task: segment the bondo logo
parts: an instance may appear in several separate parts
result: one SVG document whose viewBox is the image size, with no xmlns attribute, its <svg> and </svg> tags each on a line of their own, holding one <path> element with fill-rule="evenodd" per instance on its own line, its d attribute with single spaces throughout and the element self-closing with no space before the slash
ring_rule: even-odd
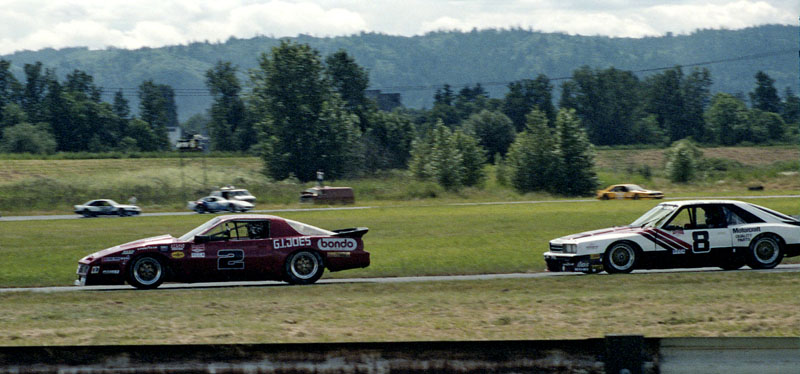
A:
<svg viewBox="0 0 800 374">
<path fill-rule="evenodd" d="M 318 243 L 319 248 L 323 250 L 351 251 L 355 250 L 357 246 L 357 243 L 355 239 L 347 238 L 323 238 Z"/>
</svg>

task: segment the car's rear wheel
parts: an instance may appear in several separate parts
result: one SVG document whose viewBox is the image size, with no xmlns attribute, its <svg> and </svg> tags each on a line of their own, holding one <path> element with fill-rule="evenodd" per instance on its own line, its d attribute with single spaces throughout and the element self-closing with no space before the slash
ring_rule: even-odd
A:
<svg viewBox="0 0 800 374">
<path fill-rule="evenodd" d="M 627 242 L 616 242 L 609 247 L 604 254 L 603 261 L 603 266 L 605 271 L 610 274 L 619 273 L 629 273 L 634 270 L 638 257 L 638 251 L 634 244 Z"/>
<path fill-rule="evenodd" d="M 754 269 L 771 269 L 777 266 L 782 261 L 783 255 L 783 248 L 780 239 L 773 235 L 765 234 L 757 237 L 752 241 L 748 249 L 746 260 L 747 265 Z"/>
<path fill-rule="evenodd" d="M 161 260 L 152 256 L 146 255 L 136 258 L 132 263 L 128 271 L 128 282 L 133 286 L 140 289 L 150 289 L 157 288 L 164 280 L 166 274 L 165 267 Z"/>
<path fill-rule="evenodd" d="M 290 255 L 285 265 L 285 272 L 287 281 L 292 284 L 297 284 L 301 285 L 314 283 L 321 277 L 324 271 L 324 265 L 321 257 L 317 252 L 306 250 L 302 250 Z"/>
<path fill-rule="evenodd" d="M 202 205 L 198 205 L 195 207 L 195 211 L 199 214 L 202 214 L 206 212 L 206 210 L 204 206 Z"/>
</svg>

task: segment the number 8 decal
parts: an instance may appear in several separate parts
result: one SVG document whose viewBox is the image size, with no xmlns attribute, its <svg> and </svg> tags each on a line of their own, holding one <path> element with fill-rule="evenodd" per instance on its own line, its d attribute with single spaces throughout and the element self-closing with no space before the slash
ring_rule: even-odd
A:
<svg viewBox="0 0 800 374">
<path fill-rule="evenodd" d="M 218 258 L 218 270 L 240 270 L 245 268 L 244 257 L 245 259 L 244 251 L 240 249 L 232 249 L 230 250 L 219 250 L 217 254 Z"/>
<path fill-rule="evenodd" d="M 694 241 L 693 244 L 693 252 L 698 253 L 704 253 L 710 251 L 710 246 L 708 232 L 706 231 L 701 231 L 697 232 L 693 232 L 692 235 Z"/>
</svg>

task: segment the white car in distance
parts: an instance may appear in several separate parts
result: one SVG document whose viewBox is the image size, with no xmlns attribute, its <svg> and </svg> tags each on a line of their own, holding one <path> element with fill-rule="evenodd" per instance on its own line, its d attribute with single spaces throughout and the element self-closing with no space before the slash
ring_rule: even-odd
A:
<svg viewBox="0 0 800 374">
<path fill-rule="evenodd" d="M 219 196 L 208 196 L 195 201 L 189 201 L 187 205 L 187 209 L 195 211 L 198 213 L 212 213 L 221 211 L 240 212 L 245 212 L 254 208 L 254 206 L 251 202 L 236 200 L 229 200 Z"/>
<path fill-rule="evenodd" d="M 141 213 L 141 209 L 137 206 L 133 205 L 120 204 L 110 199 L 98 199 L 89 201 L 81 205 L 74 205 L 74 212 L 82 215 L 85 217 L 92 217 L 100 215 L 117 215 L 121 217 L 134 215 L 138 215 Z"/>
</svg>

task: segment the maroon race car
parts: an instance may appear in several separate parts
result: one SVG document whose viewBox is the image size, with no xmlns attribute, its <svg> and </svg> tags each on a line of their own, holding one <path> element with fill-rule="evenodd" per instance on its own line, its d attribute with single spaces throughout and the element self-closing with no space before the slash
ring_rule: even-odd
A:
<svg viewBox="0 0 800 374">
<path fill-rule="evenodd" d="M 134 241 L 97 252 L 83 258 L 79 261 L 76 285 L 111 285 L 122 284 L 126 281 L 132 286 L 143 289 L 157 288 L 162 282 L 188 282 L 259 280 L 280 280 L 295 284 L 312 284 L 322 276 L 325 267 L 332 271 L 367 267 L 370 262 L 369 253 L 363 250 L 362 236 L 367 233 L 368 228 L 354 228 L 330 231 L 280 217 L 267 215 L 226 215 L 216 217 L 178 238 L 166 235 Z"/>
</svg>

